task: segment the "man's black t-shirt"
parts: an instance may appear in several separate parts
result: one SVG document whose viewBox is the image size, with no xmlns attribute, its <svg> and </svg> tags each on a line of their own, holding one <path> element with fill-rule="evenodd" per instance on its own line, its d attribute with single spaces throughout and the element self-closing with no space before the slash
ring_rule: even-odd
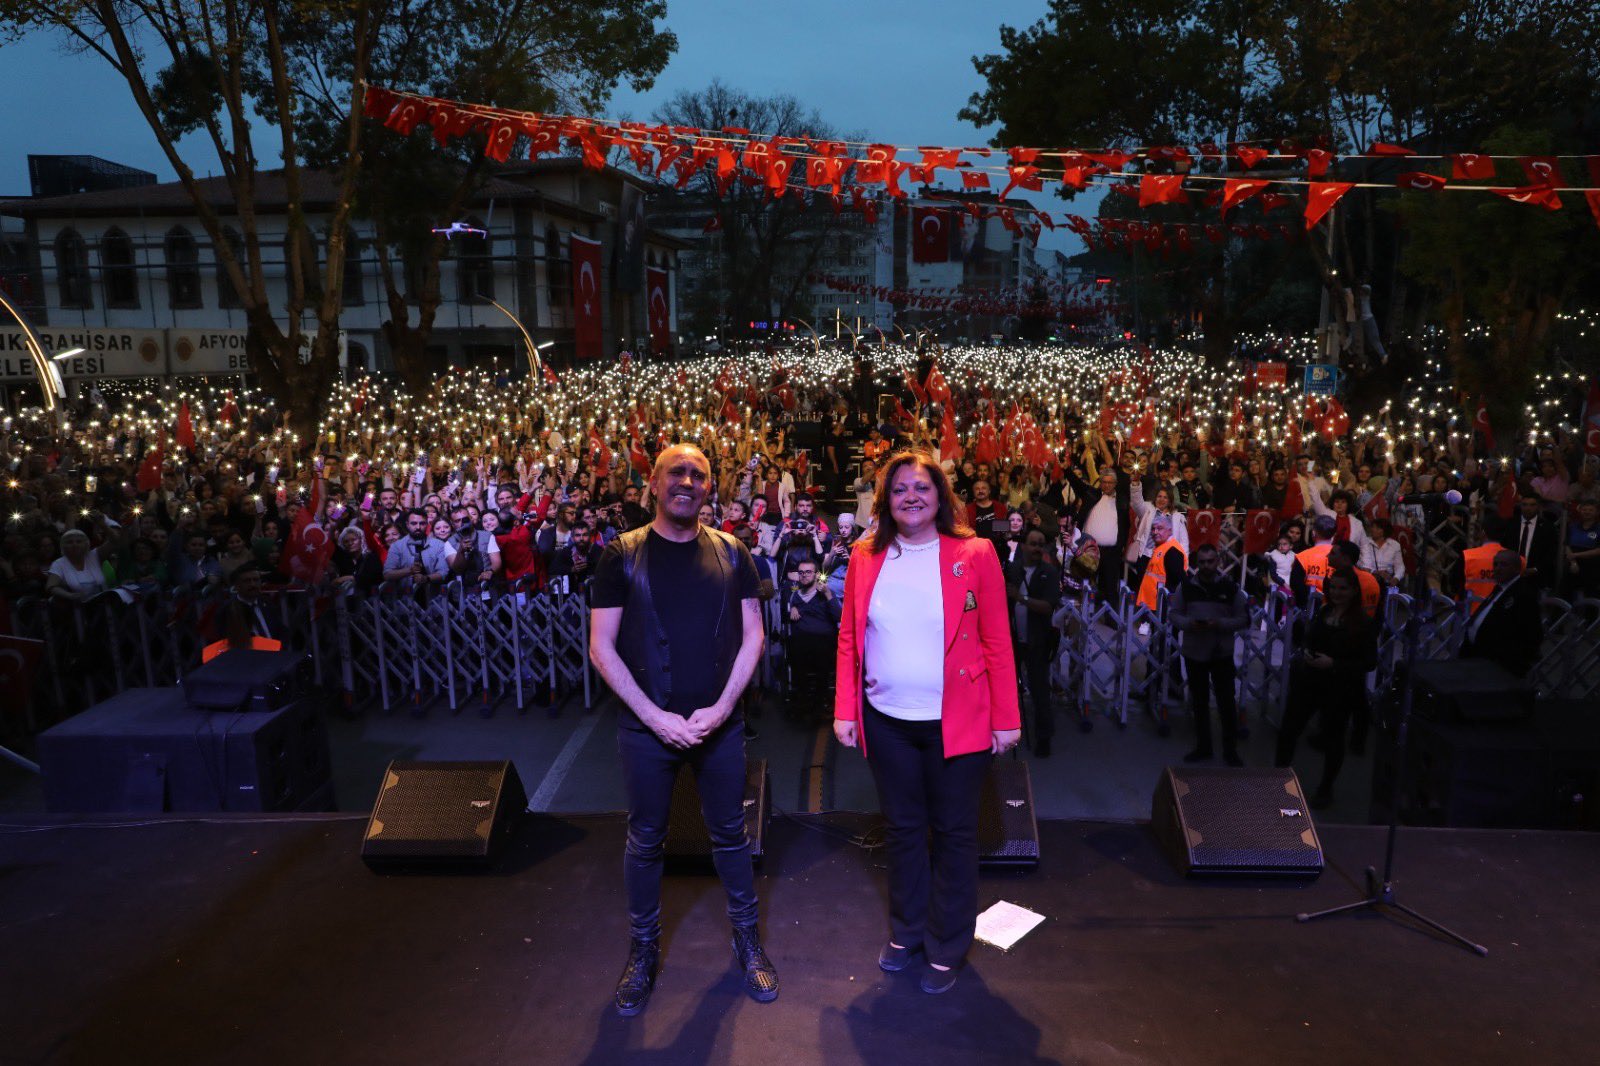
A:
<svg viewBox="0 0 1600 1066">
<path fill-rule="evenodd" d="M 686 716 L 717 701 L 728 678 L 717 675 L 712 640 L 723 601 L 722 568 L 713 558 L 703 556 L 697 539 L 680 543 L 663 537 L 652 528 L 647 535 L 647 565 L 651 596 L 663 630 L 668 636 L 673 682 L 668 711 Z M 591 605 L 596 608 L 625 607 L 630 589 L 619 542 L 614 541 L 604 550 L 590 584 Z M 742 544 L 738 546 L 738 562 L 731 577 L 736 584 L 736 599 L 756 598 L 760 582 L 750 553 Z M 743 618 L 735 617 L 724 622 L 740 632 Z M 629 649 L 618 648 L 626 661 Z"/>
</svg>

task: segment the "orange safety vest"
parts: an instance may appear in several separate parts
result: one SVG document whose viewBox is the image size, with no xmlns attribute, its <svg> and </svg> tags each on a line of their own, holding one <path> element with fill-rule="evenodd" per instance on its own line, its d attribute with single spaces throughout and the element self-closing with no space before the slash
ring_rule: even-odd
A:
<svg viewBox="0 0 1600 1066">
<path fill-rule="evenodd" d="M 1374 574 L 1364 569 L 1354 568 L 1360 586 L 1362 603 L 1365 610 L 1369 617 L 1375 617 L 1381 600 L 1382 592 L 1381 586 Z"/>
<path fill-rule="evenodd" d="M 1179 543 L 1174 539 L 1169 539 L 1154 550 L 1147 565 L 1141 580 L 1137 601 L 1141 605 L 1152 611 L 1157 610 L 1160 602 L 1158 590 L 1166 584 L 1165 556 L 1170 551 L 1176 551 L 1184 560 L 1187 566 L 1187 554 Z"/>
<path fill-rule="evenodd" d="M 1296 557 L 1305 572 L 1308 588 L 1322 592 L 1324 579 L 1331 569 L 1328 560 L 1332 544 L 1320 544 L 1300 551 Z"/>
<path fill-rule="evenodd" d="M 1505 548 L 1497 542 L 1489 541 L 1477 547 L 1466 550 L 1463 554 L 1464 590 L 1476 598 L 1470 603 L 1470 610 L 1475 613 L 1493 592 L 1496 584 L 1493 572 L 1493 557 Z M 1522 559 L 1522 567 L 1526 569 L 1526 560 Z"/>
</svg>

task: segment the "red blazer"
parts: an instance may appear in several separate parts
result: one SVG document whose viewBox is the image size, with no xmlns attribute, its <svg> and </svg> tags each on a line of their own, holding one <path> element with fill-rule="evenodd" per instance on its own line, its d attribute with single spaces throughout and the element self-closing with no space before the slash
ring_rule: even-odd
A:
<svg viewBox="0 0 1600 1066">
<path fill-rule="evenodd" d="M 1007 590 L 997 554 L 989 540 L 980 537 L 962 538 L 941 535 L 938 552 L 944 617 L 942 732 L 946 757 L 988 750 L 993 730 L 1020 730 L 1020 716 L 1008 610 Z M 864 638 L 871 595 L 887 553 L 871 553 L 862 541 L 855 549 L 846 576 L 837 655 L 836 720 L 858 721 L 862 711 Z M 967 609 L 968 595 L 973 597 L 974 608 Z"/>
</svg>

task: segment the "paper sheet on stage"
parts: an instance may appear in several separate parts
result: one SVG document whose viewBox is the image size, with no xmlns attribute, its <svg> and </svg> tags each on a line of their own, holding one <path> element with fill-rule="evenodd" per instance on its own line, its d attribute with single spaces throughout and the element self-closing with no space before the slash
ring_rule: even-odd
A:
<svg viewBox="0 0 1600 1066">
<path fill-rule="evenodd" d="M 1008 950 L 1024 936 L 1045 920 L 1044 916 L 1020 906 L 1004 901 L 999 901 L 978 915 L 976 923 L 976 938 L 1004 950 Z"/>
</svg>

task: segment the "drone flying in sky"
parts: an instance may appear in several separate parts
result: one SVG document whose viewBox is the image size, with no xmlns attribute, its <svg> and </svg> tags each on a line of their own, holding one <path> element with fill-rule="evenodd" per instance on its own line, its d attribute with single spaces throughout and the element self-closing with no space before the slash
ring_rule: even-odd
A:
<svg viewBox="0 0 1600 1066">
<path fill-rule="evenodd" d="M 446 227 L 432 229 L 433 234 L 443 234 L 447 239 L 452 239 L 456 236 L 467 236 L 472 235 L 487 238 L 488 234 L 486 229 L 472 226 L 462 221 L 456 221 L 451 223 Z"/>
</svg>

